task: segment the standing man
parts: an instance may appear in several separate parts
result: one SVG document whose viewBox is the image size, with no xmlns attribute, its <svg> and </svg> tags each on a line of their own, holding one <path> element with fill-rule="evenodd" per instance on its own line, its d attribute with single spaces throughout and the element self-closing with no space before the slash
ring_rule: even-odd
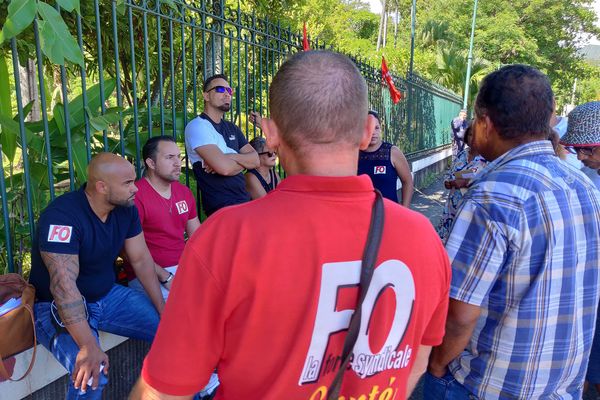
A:
<svg viewBox="0 0 600 400">
<path fill-rule="evenodd" d="M 464 138 L 464 134 L 468 126 L 467 115 L 467 109 L 461 109 L 459 113 L 458 117 L 454 118 L 451 123 L 451 127 L 453 134 L 453 158 L 464 149 L 465 143 Z"/>
<path fill-rule="evenodd" d="M 600 169 L 600 101 L 596 101 L 583 104 L 578 106 L 569 113 L 567 132 L 562 139 L 561 144 L 565 145 L 567 150 L 575 155 L 585 166 L 587 170 L 592 171 L 593 176 L 590 177 L 596 186 L 600 189 L 600 179 L 598 175 Z M 586 383 L 594 385 L 597 392 L 600 392 L 600 318 L 596 318 L 596 327 L 586 375 Z"/>
<path fill-rule="evenodd" d="M 204 107 L 204 112 L 198 117 L 189 122 L 185 129 L 185 140 L 188 156 L 193 165 L 193 170 L 201 192 L 201 200 L 202 206 L 207 216 L 226 206 L 244 203 L 251 200 L 245 186 L 244 170 L 257 168 L 260 164 L 258 154 L 248 143 L 240 129 L 233 123 L 223 119 L 224 113 L 230 110 L 233 91 L 224 75 L 219 74 L 206 79 L 203 89 Z"/>
<path fill-rule="evenodd" d="M 101 399 L 102 391 L 108 380 L 109 359 L 99 346 L 98 330 L 148 341 L 153 340 L 164 304 L 152 259 L 145 242 L 134 201 L 137 189 L 134 183 L 136 175 L 133 166 L 123 158 L 111 153 L 101 153 L 92 159 L 88 167 L 88 181 L 81 189 L 56 197 L 41 214 L 32 246 L 32 264 L 30 282 L 36 287 L 35 326 L 38 341 L 51 352 L 70 374 L 71 378 L 67 395 L 68 399 Z M 149 297 L 115 283 L 114 262 L 122 248 Z"/>
<path fill-rule="evenodd" d="M 157 278 L 162 285 L 161 289 L 164 298 L 167 298 L 177 266 L 185 245 L 185 234 L 189 238 L 200 225 L 196 210 L 196 205 L 192 192 L 178 181 L 181 171 L 181 156 L 179 148 L 173 138 L 169 136 L 157 136 L 149 139 L 142 149 L 142 156 L 145 164 L 144 177 L 136 182 L 137 192 L 135 201 L 146 242 L 156 265 Z M 125 267 L 129 281 L 129 286 L 143 291 L 143 287 L 137 278 L 130 264 L 126 262 Z"/>
<path fill-rule="evenodd" d="M 376 189 L 380 191 L 384 197 L 398 203 L 397 182 L 399 178 L 401 182 L 402 201 L 401 204 L 406 207 L 409 207 L 414 189 L 412 176 L 409 165 L 404 155 L 399 148 L 389 143 L 382 140 L 380 119 L 378 114 L 374 111 L 369 111 L 370 118 L 375 119 L 375 126 L 371 140 L 367 149 L 359 151 L 358 175 L 365 174 L 369 175 Z"/>
<path fill-rule="evenodd" d="M 373 119 L 367 119 L 367 85 L 354 64 L 345 56 L 325 51 L 298 52 L 281 66 L 270 87 L 271 118 L 261 121 L 269 148 L 277 152 L 288 175 L 269 195 L 240 206 L 228 208 L 207 220 L 187 244 L 156 341 L 145 361 L 141 379 L 130 398 L 187 399 L 206 383 L 216 365 L 222 384 L 216 399 L 324 399 L 338 369 L 349 320 L 356 306 L 361 263 L 375 197 L 373 185 L 368 176 L 356 176 L 359 149 L 367 148 L 373 129 Z M 382 396 L 402 398 L 409 394 L 424 370 L 431 346 L 441 341 L 448 297 L 449 267 L 445 252 L 431 224 L 421 215 L 384 199 L 384 229 L 372 280 L 361 310 L 363 318 L 354 350 L 353 369 L 346 369 L 340 394 L 347 398 Z"/>
<path fill-rule="evenodd" d="M 551 143 L 547 139 L 553 104 L 553 94 L 547 77 L 534 68 L 523 65 L 510 65 L 491 73 L 484 79 L 476 100 L 473 145 L 490 163 L 478 174 L 464 197 L 446 244 L 452 265 L 451 297 L 446 332 L 442 345 L 433 350 L 425 382 L 426 399 L 462 398 L 503 399 L 580 399 L 593 335 L 600 290 L 600 194 L 582 173 L 556 157 Z"/>
</svg>

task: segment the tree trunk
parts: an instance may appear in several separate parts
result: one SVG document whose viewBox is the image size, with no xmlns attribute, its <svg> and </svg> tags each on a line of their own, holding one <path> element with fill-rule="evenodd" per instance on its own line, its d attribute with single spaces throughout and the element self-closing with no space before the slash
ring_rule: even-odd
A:
<svg viewBox="0 0 600 400">
<path fill-rule="evenodd" d="M 33 107 L 30 113 L 25 118 L 26 121 L 36 121 L 40 120 L 40 108 L 38 90 L 36 79 L 36 65 L 34 59 L 28 59 L 25 67 L 19 66 L 19 70 L 22 98 L 22 106 L 24 107 L 31 102 L 34 101 Z"/>
<path fill-rule="evenodd" d="M 382 7 L 378 33 L 377 45 L 376 50 L 379 51 L 381 45 L 382 33 L 384 21 L 385 12 L 386 4 L 386 0 L 382 0 Z"/>
<path fill-rule="evenodd" d="M 398 8 L 396 10 L 395 26 L 394 33 L 394 48 L 398 47 L 397 46 L 398 28 L 400 18 L 400 14 Z"/>
<path fill-rule="evenodd" d="M 383 13 L 384 17 L 383 40 L 383 45 L 384 49 L 386 47 L 387 31 L 388 15 L 387 10 L 384 9 Z"/>
</svg>

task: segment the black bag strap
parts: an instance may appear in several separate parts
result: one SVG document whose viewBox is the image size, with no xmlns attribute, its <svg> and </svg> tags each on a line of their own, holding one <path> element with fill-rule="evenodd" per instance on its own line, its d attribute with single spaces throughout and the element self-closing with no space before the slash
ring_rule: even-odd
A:
<svg viewBox="0 0 600 400">
<path fill-rule="evenodd" d="M 373 274 L 375 264 L 381 242 L 384 223 L 384 206 L 381 192 L 375 189 L 376 198 L 373 206 L 369 230 L 366 244 L 362 259 L 360 280 L 359 285 L 359 297 L 355 311 L 352 315 L 343 348 L 342 357 L 342 362 L 328 391 L 327 400 L 338 399 L 345 371 L 350 360 L 354 346 L 357 340 L 360 327 L 362 309 L 362 305 L 366 296 Z"/>
</svg>

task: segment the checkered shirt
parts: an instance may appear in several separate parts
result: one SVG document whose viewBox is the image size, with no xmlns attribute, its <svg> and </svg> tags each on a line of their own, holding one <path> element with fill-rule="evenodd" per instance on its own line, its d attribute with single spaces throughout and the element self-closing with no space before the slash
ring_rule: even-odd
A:
<svg viewBox="0 0 600 400">
<path fill-rule="evenodd" d="M 580 399 L 594 331 L 600 284 L 600 193 L 584 175 L 555 157 L 550 141 L 537 141 L 514 148 L 488 165 L 473 182 L 460 207 L 446 245 L 453 268 L 451 298 L 481 307 L 481 314 L 469 343 L 464 352 L 449 365 L 455 379 L 481 399 Z"/>
</svg>

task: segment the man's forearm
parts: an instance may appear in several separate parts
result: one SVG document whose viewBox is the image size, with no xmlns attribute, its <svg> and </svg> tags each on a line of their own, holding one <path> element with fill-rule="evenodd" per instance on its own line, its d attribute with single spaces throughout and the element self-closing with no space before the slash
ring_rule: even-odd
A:
<svg viewBox="0 0 600 400">
<path fill-rule="evenodd" d="M 160 282 L 163 282 L 169 277 L 170 273 L 155 262 L 154 263 L 154 269 L 156 273 L 157 277 Z"/>
<path fill-rule="evenodd" d="M 161 314 L 164 307 L 164 301 L 160 287 L 156 271 L 153 265 L 156 265 L 151 258 L 150 260 L 137 267 L 134 264 L 134 269 L 137 277 L 147 293 L 159 314 Z"/>
<path fill-rule="evenodd" d="M 260 163 L 258 156 L 256 152 L 252 152 L 248 153 L 241 153 L 232 155 L 232 159 L 234 160 L 244 168 L 247 169 L 254 169 L 258 167 Z"/>
<path fill-rule="evenodd" d="M 442 344 L 436 347 L 432 350 L 428 368 L 431 373 L 437 376 L 439 376 L 446 371 L 448 364 L 459 356 L 467 346 L 471 338 L 475 324 L 467 326 L 456 324 L 449 320 L 446 326 L 446 332 Z"/>
</svg>

